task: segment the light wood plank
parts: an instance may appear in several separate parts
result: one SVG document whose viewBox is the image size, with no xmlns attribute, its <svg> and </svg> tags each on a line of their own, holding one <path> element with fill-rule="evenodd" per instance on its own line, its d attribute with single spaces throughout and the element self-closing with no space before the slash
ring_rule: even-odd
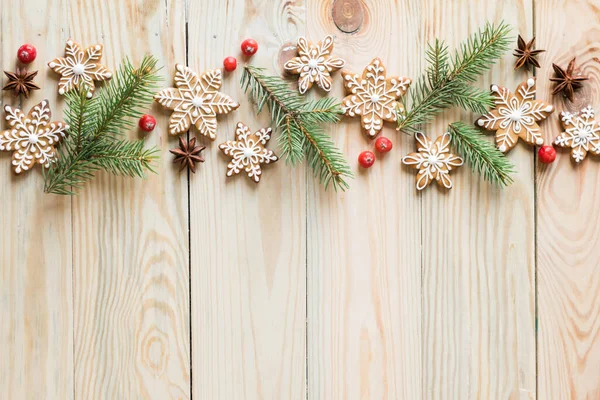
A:
<svg viewBox="0 0 600 400">
<path fill-rule="evenodd" d="M 0 152 L 0 197 L 2 204 L 0 239 L 0 340 L 3 346 L 0 362 L 0 397 L 7 399 L 71 399 L 73 394 L 72 277 L 71 199 L 44 194 L 42 173 L 39 167 L 17 176 L 12 173 L 11 152 Z M 16 51 L 25 41 L 36 46 L 38 51 L 37 59 L 27 69 L 40 71 L 35 81 L 42 89 L 33 93 L 29 99 L 15 98 L 7 92 L 2 93 L 2 103 L 22 108 L 25 112 L 44 99 L 49 99 L 54 121 L 63 118 L 54 83 L 46 73 L 46 61 L 53 55 L 53 48 L 63 42 L 67 1 L 41 2 L 34 0 L 15 1 L 7 0 L 0 3 L 0 58 L 3 70 L 13 71 L 17 64 Z M 0 129 L 8 129 L 3 109 Z"/>
<path fill-rule="evenodd" d="M 368 170 L 360 169 L 356 160 L 362 150 L 373 149 L 374 143 L 363 134 L 359 119 L 344 118 L 341 124 L 328 129 L 338 146 L 342 148 L 355 174 L 350 191 L 345 193 L 325 192 L 311 176 L 309 180 L 308 203 L 308 361 L 308 398 L 315 399 L 421 399 L 421 305 L 420 200 L 414 193 L 414 177 L 400 169 L 400 161 L 405 150 L 414 144 L 408 136 L 395 132 L 395 124 L 387 124 L 380 135 L 389 137 L 395 146 L 391 152 L 377 160 L 376 164 Z M 331 16 L 332 2 L 310 0 L 307 12 L 307 35 L 310 40 L 319 40 L 327 34 L 336 35 L 334 53 L 347 61 L 346 69 L 359 74 L 375 56 L 381 57 L 389 76 L 417 77 L 422 65 L 423 51 L 419 38 L 420 1 L 391 2 L 386 0 L 357 2 L 365 7 L 363 25 L 356 34 L 345 34 L 338 30 Z M 332 96 L 343 97 L 343 82 L 338 74 L 334 79 Z M 361 11 L 347 7 L 342 11 L 348 15 Z"/>
<path fill-rule="evenodd" d="M 157 117 L 158 126 L 148 137 L 148 144 L 160 147 L 161 159 L 157 173 L 145 181 L 100 174 L 73 202 L 75 326 L 75 394 L 80 399 L 186 399 L 190 397 L 188 221 L 187 177 L 178 173 L 168 152 L 174 143 L 167 137 L 168 114 L 155 104 L 151 112 Z M 88 0 L 83 2 L 72 1 L 70 7 L 69 33 L 86 45 L 101 42 L 105 47 L 104 61 L 113 71 L 127 55 L 137 64 L 147 52 L 157 55 L 165 67 L 162 72 L 167 86 L 171 84 L 173 62 L 185 56 L 184 0 L 175 0 L 147 2 Z M 143 135 L 136 130 L 129 137 L 137 138 Z M 60 45 L 55 52 L 63 51 Z"/>
<path fill-rule="evenodd" d="M 432 186 L 423 193 L 423 335 L 424 391 L 430 399 L 534 399 L 536 392 L 535 364 L 534 229 L 534 172 L 532 148 L 521 143 L 507 155 L 519 171 L 513 185 L 502 190 L 495 188 L 469 171 L 469 166 L 464 166 L 453 173 L 454 188 L 447 193 Z M 520 33 L 529 38 L 532 34 L 532 1 L 477 2 L 432 0 L 424 3 L 422 25 L 426 42 L 440 36 L 454 49 L 466 37 L 484 24 L 486 20 L 497 22 L 503 20 L 513 26 L 513 37 Z M 492 82 L 513 89 L 528 77 L 524 72 L 513 70 L 514 57 L 509 54 L 478 84 L 487 88 Z M 441 135 L 450 123 L 461 119 L 469 123 L 477 117 L 468 113 L 451 110 L 426 129 L 432 138 Z"/>
<path fill-rule="evenodd" d="M 221 154 L 217 144 L 233 138 L 235 122 L 243 120 L 253 131 L 269 125 L 267 112 L 257 118 L 254 109 L 238 85 L 242 70 L 241 64 L 235 73 L 225 75 L 222 90 L 241 103 L 241 107 L 225 118 L 220 116 L 216 141 L 199 140 L 208 147 L 204 152 L 207 160 L 191 178 L 191 254 L 193 394 L 196 399 L 304 399 L 305 381 L 305 269 L 305 177 L 303 168 L 292 169 L 285 167 L 284 161 L 264 167 L 261 182 L 257 185 L 242 174 L 233 178 L 226 178 L 227 157 Z M 250 61 L 253 65 L 262 66 L 274 74 L 280 46 L 303 31 L 305 8 L 303 1 L 235 0 L 226 3 L 216 0 L 191 1 L 188 17 L 189 27 L 189 65 L 197 72 L 222 66 L 222 60 L 228 55 L 235 55 L 243 65 L 239 44 L 248 36 L 258 40 L 260 50 Z M 272 138 L 269 146 L 276 149 L 276 138 Z M 193 128 L 190 135 L 198 136 Z"/>
<path fill-rule="evenodd" d="M 590 156 L 579 165 L 571 161 L 569 151 L 559 149 L 556 161 L 548 167 L 538 167 L 538 224 L 537 228 L 538 248 L 538 378 L 540 399 L 600 399 L 600 274 L 598 250 L 600 243 L 600 208 L 599 204 L 600 195 L 598 157 Z M 597 27 L 600 22 L 600 1 L 563 2 L 550 0 L 535 2 L 536 35 L 548 45 L 543 68 L 539 71 L 540 94 L 549 98 L 554 85 L 548 79 L 553 76 L 552 61 L 564 67 L 575 55 L 582 73 L 590 78 L 572 103 L 558 95 L 552 98 L 557 110 L 546 130 L 546 140 L 551 141 L 561 132 L 558 114 L 562 111 L 577 111 L 589 104 L 597 110 L 600 106 L 600 91 L 597 84 L 600 74 L 598 41 L 600 37 Z"/>
</svg>

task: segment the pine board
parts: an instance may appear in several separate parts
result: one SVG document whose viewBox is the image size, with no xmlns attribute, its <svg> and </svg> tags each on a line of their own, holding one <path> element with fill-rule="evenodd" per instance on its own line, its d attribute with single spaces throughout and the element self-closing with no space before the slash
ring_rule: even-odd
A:
<svg viewBox="0 0 600 400">
<path fill-rule="evenodd" d="M 305 167 L 286 168 L 283 160 L 266 168 L 259 186 L 242 176 L 225 178 L 227 160 L 216 146 L 233 137 L 235 122 L 242 121 L 255 130 L 268 125 L 268 115 L 256 115 L 239 85 L 241 69 L 224 76 L 223 91 L 241 103 L 239 110 L 220 118 L 216 142 L 201 137 L 206 161 L 194 176 L 177 171 L 168 152 L 178 141 L 166 133 L 169 113 L 155 106 L 151 110 L 160 123 L 147 140 L 162 151 L 157 175 L 141 182 L 101 174 L 74 199 L 41 194 L 43 180 L 39 170 L 18 178 L 11 174 L 9 153 L 0 153 L 0 199 L 3 209 L 0 237 L 0 338 L 5 343 L 0 363 L 0 397 L 14 399 L 456 399 L 600 399 L 600 279 L 597 219 L 598 159 L 574 167 L 564 151 L 550 167 L 541 167 L 531 149 L 521 144 L 509 154 L 519 170 L 513 186 L 500 192 L 472 175 L 466 166 L 453 172 L 455 187 L 449 194 L 434 188 L 416 194 L 413 172 L 399 165 L 401 156 L 414 150 L 414 141 L 387 125 L 383 133 L 394 141 L 394 149 L 367 172 L 356 168 L 357 153 L 371 146 L 354 119 L 347 118 L 329 131 L 352 165 L 355 175 L 348 193 L 324 192 Z M 48 97 L 57 120 L 64 104 L 56 94 L 56 77 L 44 64 L 59 54 L 70 35 L 85 45 L 101 42 L 105 47 L 104 62 L 113 70 L 126 55 L 137 63 L 147 51 L 159 57 L 166 86 L 171 84 L 176 63 L 186 64 L 199 72 L 220 66 L 225 55 L 238 55 L 239 42 L 251 35 L 261 47 L 251 63 L 281 73 L 280 48 L 304 34 L 315 41 L 327 34 L 336 36 L 335 53 L 347 60 L 347 68 L 359 73 L 374 56 L 381 57 L 390 73 L 416 78 L 422 69 L 425 43 L 440 36 L 453 46 L 488 20 L 508 22 L 528 38 L 537 35 L 543 67 L 538 73 L 538 98 L 551 99 L 551 61 L 566 65 L 574 55 L 590 82 L 572 104 L 553 96 L 558 111 L 597 104 L 599 1 L 564 2 L 555 0 L 496 1 L 340 0 L 342 16 L 364 13 L 359 31 L 345 34 L 336 25 L 340 17 L 331 0 L 157 0 L 5 1 L 0 4 L 0 57 L 3 69 L 13 69 L 17 45 L 27 41 L 37 45 L 40 90 L 25 102 L 4 93 L 3 104 L 31 106 Z M 514 89 L 527 75 L 512 70 L 513 57 L 509 55 L 478 83 L 497 83 Z M 473 121 L 476 116 L 451 110 L 425 131 L 435 137 L 455 120 Z M 556 113 L 543 125 L 547 141 L 561 132 Z M 341 79 L 336 75 L 332 96 L 343 96 Z"/>
</svg>

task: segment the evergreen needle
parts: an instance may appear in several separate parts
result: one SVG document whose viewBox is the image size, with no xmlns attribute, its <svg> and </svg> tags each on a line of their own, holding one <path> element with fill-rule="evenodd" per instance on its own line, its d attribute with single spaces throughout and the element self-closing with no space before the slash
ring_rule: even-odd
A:
<svg viewBox="0 0 600 400">
<path fill-rule="evenodd" d="M 308 102 L 289 87 L 287 83 L 278 77 L 265 75 L 264 69 L 251 66 L 245 66 L 241 82 L 243 89 L 253 99 L 257 106 L 258 114 L 266 105 L 270 112 L 272 123 L 280 134 L 278 144 L 287 163 L 293 166 L 305 158 L 313 170 L 314 174 L 326 188 L 331 184 L 335 190 L 339 189 L 344 190 L 349 187 L 345 179 L 352 176 L 351 170 L 341 151 L 334 144 L 330 137 L 321 129 L 320 124 L 338 122 L 342 114 L 341 106 L 335 99 L 327 98 Z"/>
<path fill-rule="evenodd" d="M 449 125 L 448 131 L 451 139 L 451 144 L 455 149 L 470 165 L 472 170 L 478 173 L 485 179 L 495 184 L 506 186 L 512 183 L 513 181 L 510 175 L 514 173 L 514 166 L 505 155 L 495 148 L 493 144 L 486 140 L 480 132 L 474 127 L 461 122 L 456 122 Z"/>
</svg>

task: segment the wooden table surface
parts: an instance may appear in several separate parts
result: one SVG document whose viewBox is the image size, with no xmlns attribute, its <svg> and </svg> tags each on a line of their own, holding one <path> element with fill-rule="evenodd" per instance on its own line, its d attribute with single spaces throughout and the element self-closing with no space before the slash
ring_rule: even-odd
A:
<svg viewBox="0 0 600 400">
<path fill-rule="evenodd" d="M 179 173 L 168 152 L 178 141 L 167 133 L 169 113 L 153 105 L 159 124 L 147 141 L 161 149 L 160 172 L 144 181 L 118 178 L 102 173 L 75 198 L 42 194 L 43 180 L 39 168 L 20 177 L 12 174 L 9 153 L 0 153 L 0 343 L 0 399 L 276 399 L 600 399 L 600 164 L 597 156 L 576 167 L 564 150 L 547 168 L 538 163 L 532 149 L 521 143 L 508 155 L 519 169 L 512 186 L 502 191 L 484 182 L 465 166 L 454 173 L 455 188 L 447 193 L 432 187 L 420 194 L 414 189 L 414 173 L 401 165 L 401 157 L 415 148 L 414 140 L 386 125 L 383 134 L 394 140 L 394 150 L 367 171 L 357 169 L 357 153 L 372 146 L 353 118 L 328 129 L 356 174 L 347 193 L 324 192 L 305 167 L 287 168 L 283 161 L 266 168 L 259 186 L 242 176 L 226 179 L 226 161 L 216 145 L 232 137 L 237 120 L 257 129 L 268 125 L 268 115 L 257 116 L 239 85 L 241 68 L 224 78 L 223 91 L 241 103 L 240 109 L 219 120 L 217 143 L 204 140 L 206 161 L 194 176 Z M 453 46 L 488 21 L 506 21 L 527 39 L 536 35 L 542 67 L 538 72 L 538 98 L 550 100 L 559 111 L 600 105 L 600 0 L 342 0 L 334 22 L 331 0 L 3 0 L 0 4 L 0 59 L 4 70 L 13 70 L 18 46 L 28 41 L 37 47 L 38 90 L 28 101 L 4 94 L 2 103 L 27 108 L 47 97 L 58 119 L 65 101 L 57 95 L 57 77 L 45 64 L 61 54 L 69 37 L 85 45 L 104 44 L 104 61 L 113 71 L 126 55 L 137 63 L 147 51 L 159 57 L 166 86 L 171 86 L 175 63 L 186 63 L 198 72 L 221 66 L 225 55 L 238 55 L 241 40 L 253 36 L 261 47 L 250 63 L 281 73 L 280 48 L 303 34 L 313 41 L 334 34 L 336 55 L 346 59 L 349 70 L 361 71 L 372 58 L 380 56 L 391 74 L 417 78 L 424 68 L 425 43 L 439 36 Z M 573 56 L 589 79 L 573 104 L 551 94 L 552 61 L 565 66 Z M 514 89 L 528 74 L 513 70 L 514 56 L 509 55 L 479 82 L 483 88 L 493 82 Z M 442 135 L 448 123 L 460 119 L 470 124 L 476 116 L 450 110 L 425 129 L 430 136 Z M 560 132 L 557 112 L 541 126 L 548 142 Z M 331 96 L 342 97 L 343 87 L 338 73 Z M 362 21 L 356 33 L 342 33 L 355 23 Z"/>
</svg>

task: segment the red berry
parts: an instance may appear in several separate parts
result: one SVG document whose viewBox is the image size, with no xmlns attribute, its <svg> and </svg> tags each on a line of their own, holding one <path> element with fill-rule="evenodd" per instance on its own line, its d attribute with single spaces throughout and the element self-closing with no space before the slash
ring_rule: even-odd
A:
<svg viewBox="0 0 600 400">
<path fill-rule="evenodd" d="M 251 56 L 255 54 L 257 52 L 258 48 L 258 43 L 253 39 L 249 38 L 245 40 L 244 40 L 241 45 L 241 50 L 243 54 L 247 56 Z"/>
<path fill-rule="evenodd" d="M 153 116 L 146 114 L 139 119 L 139 128 L 146 132 L 150 132 L 155 129 L 156 124 L 156 120 Z"/>
<path fill-rule="evenodd" d="M 25 64 L 28 64 L 34 61 L 37 55 L 37 51 L 35 47 L 32 45 L 28 44 L 24 44 L 19 48 L 17 53 L 17 57 L 19 61 Z"/>
<path fill-rule="evenodd" d="M 237 61 L 235 57 L 229 56 L 230 57 L 226 57 L 223 62 L 224 68 L 227 72 L 231 72 L 235 70 L 237 66 Z"/>
<path fill-rule="evenodd" d="M 380 137 L 376 140 L 375 144 L 375 148 L 378 152 L 385 153 L 389 152 L 392 148 L 393 146 L 392 141 L 385 137 Z"/>
<path fill-rule="evenodd" d="M 360 165 L 364 168 L 368 168 L 372 166 L 374 164 L 375 160 L 375 154 L 370 151 L 365 151 L 361 152 L 358 158 L 358 161 Z"/>
<path fill-rule="evenodd" d="M 556 151 L 553 146 L 542 146 L 539 150 L 538 154 L 539 156 L 540 161 L 545 164 L 549 164 L 555 161 L 556 157 Z"/>
</svg>

